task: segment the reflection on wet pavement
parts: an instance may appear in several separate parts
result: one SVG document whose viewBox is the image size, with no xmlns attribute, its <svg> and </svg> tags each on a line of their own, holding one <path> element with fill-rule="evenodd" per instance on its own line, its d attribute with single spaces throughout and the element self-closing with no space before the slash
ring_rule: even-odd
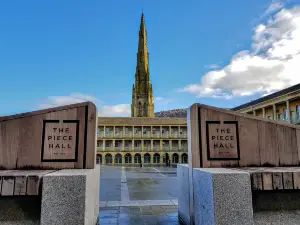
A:
<svg viewBox="0 0 300 225">
<path fill-rule="evenodd" d="M 154 167 L 145 167 L 141 168 L 137 167 L 107 166 L 101 166 L 100 189 L 100 198 L 101 204 L 99 222 L 101 225 L 105 224 L 136 225 L 152 224 L 171 225 L 180 224 L 178 221 L 177 195 L 179 186 L 177 184 L 176 168 Z"/>
<path fill-rule="evenodd" d="M 176 225 L 180 224 L 178 220 L 177 206 L 145 206 L 137 207 L 109 207 L 100 209 L 99 224 L 102 225 L 112 224 L 129 225 Z"/>
<path fill-rule="evenodd" d="M 101 166 L 100 198 L 101 201 L 121 201 L 124 194 L 124 192 L 122 196 L 122 190 L 128 191 L 129 199 L 130 201 L 135 200 L 172 200 L 177 198 L 178 189 L 176 173 L 176 168 L 154 167 L 145 167 L 141 168 L 137 167 L 123 167 L 123 177 L 125 174 L 126 180 L 125 182 L 127 185 L 126 189 L 121 188 L 122 168 L 121 166 Z M 124 181 L 122 181 L 122 187 L 124 187 Z"/>
</svg>

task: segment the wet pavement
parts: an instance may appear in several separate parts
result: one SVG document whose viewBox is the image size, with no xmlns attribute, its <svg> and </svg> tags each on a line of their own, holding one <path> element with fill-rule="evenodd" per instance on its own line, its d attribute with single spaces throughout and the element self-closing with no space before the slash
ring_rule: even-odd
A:
<svg viewBox="0 0 300 225">
<path fill-rule="evenodd" d="M 137 167 L 126 167 L 101 166 L 100 197 L 101 201 L 122 201 L 145 200 L 172 200 L 177 199 L 179 187 L 178 188 L 177 181 L 176 168 L 154 167 L 145 167 L 141 168 Z"/>
<path fill-rule="evenodd" d="M 147 224 L 152 225 L 162 224 L 171 225 L 180 224 L 178 220 L 178 206 L 177 196 L 179 189 L 177 182 L 176 168 L 154 167 L 145 167 L 141 168 L 137 167 L 107 166 L 101 166 L 100 191 L 100 211 L 99 222 L 100 224 L 141 225 Z"/>
<path fill-rule="evenodd" d="M 131 207 L 111 207 L 101 208 L 100 211 L 99 224 L 102 225 L 112 224 L 127 225 L 178 225 L 180 224 L 178 220 L 177 206 L 144 206 L 138 207 L 135 206 Z"/>
</svg>

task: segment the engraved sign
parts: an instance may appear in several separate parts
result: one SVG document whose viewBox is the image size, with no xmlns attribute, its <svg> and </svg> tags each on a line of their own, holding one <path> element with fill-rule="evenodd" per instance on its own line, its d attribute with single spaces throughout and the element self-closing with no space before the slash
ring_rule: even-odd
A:
<svg viewBox="0 0 300 225">
<path fill-rule="evenodd" d="M 78 144 L 79 120 L 61 120 L 63 121 L 55 120 L 44 120 L 43 133 L 42 151 L 41 160 L 43 162 L 77 162 Z"/>
<path fill-rule="evenodd" d="M 238 129 L 238 121 L 226 121 L 222 122 L 218 121 L 206 121 L 207 151 L 207 156 L 208 160 L 239 160 L 240 158 L 239 146 Z"/>
</svg>

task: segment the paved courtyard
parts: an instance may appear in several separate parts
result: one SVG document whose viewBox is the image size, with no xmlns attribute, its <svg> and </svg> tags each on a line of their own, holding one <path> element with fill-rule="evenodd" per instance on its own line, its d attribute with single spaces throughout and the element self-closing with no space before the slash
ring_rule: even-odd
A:
<svg viewBox="0 0 300 225">
<path fill-rule="evenodd" d="M 134 225 L 151 224 L 179 224 L 178 219 L 177 206 L 178 204 L 177 197 L 179 189 L 177 182 L 176 168 L 154 167 L 145 167 L 141 168 L 137 167 L 105 166 L 101 166 L 100 191 L 100 215 L 99 220 L 100 224 L 130 224 Z"/>
</svg>

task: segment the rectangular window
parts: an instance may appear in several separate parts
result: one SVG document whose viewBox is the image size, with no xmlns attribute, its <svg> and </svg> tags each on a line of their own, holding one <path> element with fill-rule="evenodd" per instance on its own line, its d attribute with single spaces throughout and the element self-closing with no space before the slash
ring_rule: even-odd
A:
<svg viewBox="0 0 300 225">
<path fill-rule="evenodd" d="M 180 134 L 184 133 L 183 132 L 183 129 L 181 127 L 180 129 Z"/>
<path fill-rule="evenodd" d="M 106 128 L 106 133 L 108 136 L 110 129 L 110 128 Z"/>
<path fill-rule="evenodd" d="M 284 120 L 288 120 L 289 118 L 289 114 L 288 116 L 289 112 L 288 114 L 289 110 L 285 108 L 284 111 Z"/>
<path fill-rule="evenodd" d="M 100 136 L 100 128 L 98 126 L 97 131 L 97 135 Z"/>
<path fill-rule="evenodd" d="M 143 134 L 146 134 L 147 133 L 147 129 L 145 127 L 143 130 Z"/>
<path fill-rule="evenodd" d="M 97 147 L 100 147 L 100 142 L 97 142 Z"/>
<path fill-rule="evenodd" d="M 297 105 L 296 108 L 296 112 L 297 120 L 300 120 L 300 105 Z"/>
<path fill-rule="evenodd" d="M 162 135 L 164 135 L 165 131 L 164 127 L 163 129 L 162 127 Z"/>
<path fill-rule="evenodd" d="M 110 145 L 109 141 L 105 141 L 105 147 L 108 147 L 106 148 L 110 147 Z"/>
</svg>

